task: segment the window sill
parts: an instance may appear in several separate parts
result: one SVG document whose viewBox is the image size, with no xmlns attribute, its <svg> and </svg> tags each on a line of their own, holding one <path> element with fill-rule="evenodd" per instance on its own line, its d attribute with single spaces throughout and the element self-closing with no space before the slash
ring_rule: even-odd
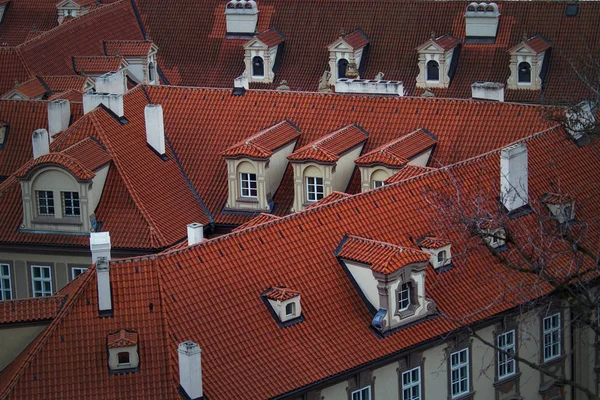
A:
<svg viewBox="0 0 600 400">
<path fill-rule="evenodd" d="M 546 361 L 542 361 L 539 366 L 542 367 L 548 367 L 546 368 L 552 367 L 557 364 L 561 363 L 565 360 L 566 356 L 567 355 L 561 355 L 559 356 Z"/>
<path fill-rule="evenodd" d="M 394 315 L 400 318 L 400 319 L 404 319 L 412 316 L 416 314 L 416 310 L 418 307 L 417 305 L 413 305 L 411 304 L 407 309 L 399 311 L 397 311 Z"/>
<path fill-rule="evenodd" d="M 475 391 L 470 391 L 470 392 L 454 397 L 449 397 L 449 400 L 471 400 L 473 399 L 475 395 Z"/>
<path fill-rule="evenodd" d="M 521 374 L 520 372 L 514 374 L 503 378 L 493 383 L 494 387 L 497 387 L 502 386 L 507 384 L 520 378 Z"/>
<path fill-rule="evenodd" d="M 44 216 L 38 216 L 40 217 L 33 218 L 32 221 L 33 224 L 42 224 L 65 225 L 75 225 L 82 226 L 81 217 L 67 217 L 59 218 Z"/>
<path fill-rule="evenodd" d="M 258 199 L 257 198 L 249 197 L 238 197 L 240 198 L 236 199 L 236 202 L 247 203 L 258 203 Z"/>
</svg>

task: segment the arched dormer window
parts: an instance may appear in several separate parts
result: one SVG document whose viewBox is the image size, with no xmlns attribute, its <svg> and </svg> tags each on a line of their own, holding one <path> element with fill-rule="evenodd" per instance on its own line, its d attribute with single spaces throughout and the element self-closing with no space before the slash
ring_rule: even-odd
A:
<svg viewBox="0 0 600 400">
<path fill-rule="evenodd" d="M 150 62 L 149 65 L 148 69 L 149 71 L 149 81 L 151 82 L 155 82 L 155 74 L 156 76 L 155 66 L 153 62 Z"/>
<path fill-rule="evenodd" d="M 427 76 L 426 80 L 429 81 L 439 81 L 439 65 L 437 61 L 431 60 L 427 62 Z"/>
<path fill-rule="evenodd" d="M 529 63 L 525 62 L 521 62 L 518 67 L 518 83 L 527 83 L 527 84 L 531 83 L 531 66 Z"/>
<path fill-rule="evenodd" d="M 439 264 L 443 264 L 445 262 L 446 258 L 446 252 L 447 251 L 443 250 L 439 252 L 437 256 L 438 262 Z"/>
<path fill-rule="evenodd" d="M 259 77 L 263 77 L 264 75 L 264 61 L 261 57 L 257 56 L 254 56 L 252 60 L 252 76 Z"/>
<path fill-rule="evenodd" d="M 338 78 L 345 78 L 348 65 L 348 60 L 344 59 L 340 59 L 338 62 Z"/>
</svg>

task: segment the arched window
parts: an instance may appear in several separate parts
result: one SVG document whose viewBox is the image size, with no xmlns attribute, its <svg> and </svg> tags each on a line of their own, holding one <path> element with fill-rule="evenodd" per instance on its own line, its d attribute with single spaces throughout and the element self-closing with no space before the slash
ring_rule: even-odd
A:
<svg viewBox="0 0 600 400">
<path fill-rule="evenodd" d="M 338 78 L 346 78 L 346 73 L 348 65 L 348 60 L 344 59 L 340 59 L 338 62 Z"/>
<path fill-rule="evenodd" d="M 429 81 L 439 81 L 439 65 L 436 61 L 432 60 L 430 60 L 427 64 L 427 75 L 426 80 Z"/>
<path fill-rule="evenodd" d="M 155 80 L 155 68 L 154 63 L 151 62 L 149 65 L 149 80 L 150 82 L 154 82 Z"/>
<path fill-rule="evenodd" d="M 518 67 L 518 83 L 531 83 L 531 67 L 529 63 L 525 62 L 521 62 Z"/>
<path fill-rule="evenodd" d="M 295 314 L 295 304 L 293 303 L 288 303 L 286 306 L 286 316 L 294 316 Z"/>
<path fill-rule="evenodd" d="M 257 56 L 255 56 L 252 60 L 252 74 L 253 76 L 262 77 L 264 76 L 264 61 L 261 57 Z"/>
<path fill-rule="evenodd" d="M 443 250 L 439 252 L 437 258 L 438 264 L 443 264 L 445 262 L 446 258 L 446 252 L 447 251 Z"/>
</svg>

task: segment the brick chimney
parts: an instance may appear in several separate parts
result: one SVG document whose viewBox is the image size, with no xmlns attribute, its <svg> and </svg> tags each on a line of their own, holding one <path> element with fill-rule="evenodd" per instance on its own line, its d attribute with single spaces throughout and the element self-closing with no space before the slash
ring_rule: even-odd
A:
<svg viewBox="0 0 600 400">
<path fill-rule="evenodd" d="M 58 99 L 60 100 L 55 100 L 48 103 L 48 124 L 49 130 L 50 140 L 52 143 L 52 136 L 67 129 L 69 125 L 71 117 L 70 101 L 63 99 Z"/>
<path fill-rule="evenodd" d="M 227 3 L 225 12 L 226 18 L 226 30 L 228 35 L 234 35 L 247 36 L 255 34 L 258 20 L 258 10 L 256 2 L 252 0 L 232 0 Z"/>
<path fill-rule="evenodd" d="M 178 349 L 180 381 L 180 388 L 191 400 L 202 399 L 203 397 L 202 371 L 201 364 L 201 350 L 198 344 L 191 341 L 187 341 L 179 344 Z"/>
<path fill-rule="evenodd" d="M 111 257 L 111 245 L 109 232 L 92 232 L 90 235 L 90 248 L 92 256 L 92 262 L 97 264 L 96 265 L 98 300 L 99 311 L 100 315 L 110 315 L 112 312 L 112 297 L 109 266 L 109 261 Z"/>
<path fill-rule="evenodd" d="M 203 225 L 199 223 L 192 223 L 187 225 L 188 246 L 192 246 L 203 241 L 204 240 L 203 231 Z"/>
<path fill-rule="evenodd" d="M 49 137 L 47 129 L 37 129 L 32 133 L 32 137 L 33 157 L 34 159 L 49 153 Z"/>
<path fill-rule="evenodd" d="M 518 143 L 502 149 L 501 154 L 501 191 L 500 196 L 502 203 L 508 212 L 510 212 L 528 204 L 528 152 L 525 143 Z"/>
<path fill-rule="evenodd" d="M 165 153 L 165 139 L 163 113 L 162 106 L 159 104 L 149 104 L 145 106 L 145 120 L 147 144 L 162 157 Z"/>
</svg>

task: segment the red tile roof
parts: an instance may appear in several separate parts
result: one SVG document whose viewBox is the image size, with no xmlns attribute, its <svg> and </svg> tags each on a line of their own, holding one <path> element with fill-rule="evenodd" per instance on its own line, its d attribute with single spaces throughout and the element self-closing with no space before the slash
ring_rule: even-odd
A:
<svg viewBox="0 0 600 400">
<path fill-rule="evenodd" d="M 72 56 L 74 72 L 83 74 L 92 73 L 100 73 L 115 72 L 121 69 L 122 64 L 124 60 L 121 56 Z"/>
<path fill-rule="evenodd" d="M 0 76 L 0 93 L 5 93 L 13 88 L 21 82 L 27 81 L 31 78 L 32 74 L 28 67 L 26 65 L 19 51 L 12 48 L 6 48 L 0 47 L 0 64 L 3 68 L 3 72 Z"/>
<path fill-rule="evenodd" d="M 396 167 L 404 165 L 412 158 L 420 154 L 434 146 L 437 142 L 437 138 L 425 129 L 420 128 L 378 148 L 358 158 L 355 162 L 358 165 L 367 165 L 382 164 L 392 167 Z"/>
<path fill-rule="evenodd" d="M 367 140 L 368 135 L 361 127 L 356 124 L 352 124 L 335 131 L 297 150 L 287 157 L 292 161 L 300 161 L 335 162 L 347 151 L 359 145 Z"/>
<path fill-rule="evenodd" d="M 289 121 L 285 120 L 270 127 L 263 129 L 253 136 L 245 140 L 234 145 L 223 152 L 222 155 L 227 158 L 245 156 L 253 158 L 264 159 L 268 158 L 272 155 L 274 151 L 296 139 L 300 136 L 300 130 Z"/>
<path fill-rule="evenodd" d="M 435 170 L 434 168 L 418 166 L 414 165 L 407 165 L 402 167 L 399 171 L 385 180 L 385 184 L 390 184 L 399 182 L 422 174 L 428 172 Z"/>
<path fill-rule="evenodd" d="M 115 56 L 117 55 L 127 57 L 145 57 L 150 53 L 153 47 L 153 42 L 145 40 L 113 40 L 109 41 L 104 41 L 104 52 L 106 56 Z"/>
<path fill-rule="evenodd" d="M 53 95 L 48 98 L 48 101 L 52 101 L 58 99 L 64 99 L 68 100 L 72 103 L 75 102 L 82 103 L 83 99 L 83 92 L 72 89 L 70 89 L 65 91 L 57 93 Z"/>
<path fill-rule="evenodd" d="M 272 214 L 262 213 L 259 214 L 259 215 L 253 218 L 247 222 L 243 224 L 232 230 L 233 231 L 237 231 L 248 228 L 257 226 L 261 224 L 269 222 L 280 219 L 281 218 Z"/>
<path fill-rule="evenodd" d="M 16 46 L 28 40 L 33 33 L 51 29 L 57 25 L 57 12 L 55 6 L 55 2 L 44 0 L 11 0 L 5 11 L 2 26 L 0 26 L 0 43 L 4 46 Z"/>
<path fill-rule="evenodd" d="M 26 179 L 30 176 L 31 172 L 40 167 L 50 164 L 56 165 L 64 168 L 71 172 L 79 181 L 90 181 L 95 175 L 91 170 L 87 168 L 77 159 L 65 153 L 49 153 L 47 154 L 31 160 L 20 168 L 15 174 L 16 177 L 20 179 Z"/>
<path fill-rule="evenodd" d="M 307 206 L 309 207 L 306 208 L 311 208 L 335 202 L 339 200 L 350 196 L 349 194 L 341 192 L 335 191 L 333 191 L 333 192 L 317 201 Z"/>
<path fill-rule="evenodd" d="M 146 398 L 178 399 L 177 343 L 191 339 L 202 348 L 203 385 L 206 397 L 216 400 L 234 397 L 258 399 L 276 397 L 318 381 L 327 384 L 352 369 L 362 367 L 375 360 L 382 361 L 462 327 L 454 319 L 471 323 L 514 308 L 528 296 L 541 295 L 551 290 L 504 266 L 480 246 L 469 246 L 469 233 L 454 226 L 440 226 L 440 209 L 420 196 L 423 188 L 453 195 L 448 179 L 461 181 L 468 196 L 484 196 L 478 205 L 497 211 L 499 150 L 406 181 L 360 194 L 329 205 L 299 212 L 276 221 L 221 237 L 187 249 L 111 263 L 114 317 L 98 319 L 95 275 L 91 273 L 79 280 L 84 284 L 70 297 L 57 318 L 25 352 L 0 374 L 0 395 L 9 399 L 53 397 L 58 389 L 62 398 L 70 400 L 85 392 L 97 398 Z M 456 249 L 453 269 L 437 275 L 429 266 L 426 272 L 426 292 L 446 318 L 437 318 L 414 324 L 381 339 L 370 330 L 372 316 L 333 253 L 343 237 L 352 231 L 398 247 L 412 247 L 410 239 L 435 231 L 451 240 Z M 586 168 L 598 158 L 593 146 L 577 147 L 557 128 L 528 138 L 530 198 L 538 198 L 547 191 L 549 179 L 560 175 L 562 188 L 579 202 L 586 216 L 600 213 L 600 188 L 592 183 L 600 181 L 600 170 Z M 305 322 L 283 330 L 272 320 L 259 295 L 275 281 L 284 282 L 302 293 Z M 108 373 L 105 336 L 125 327 L 139 333 L 140 371 L 120 378 Z M 536 224 L 536 215 L 530 214 L 513 223 L 525 227 Z M 595 220 L 586 233 L 586 240 L 595 241 L 600 230 Z M 236 318 L 220 318 L 232 309 L 236 310 Z M 219 320 L 219 329 L 215 330 L 214 320 Z M 90 372 L 80 380 L 81 371 Z"/>
<path fill-rule="evenodd" d="M 354 49 L 358 49 L 367 45 L 370 41 L 366 34 L 362 31 L 360 29 L 356 29 L 356 30 L 342 37 L 342 40 Z"/>
<path fill-rule="evenodd" d="M 111 161 L 111 157 L 106 151 L 98 142 L 91 138 L 87 138 L 66 149 L 61 152 L 76 159 L 86 168 L 93 171 Z"/>
<path fill-rule="evenodd" d="M 89 85 L 93 84 L 89 78 L 84 76 L 70 75 L 62 76 L 42 76 L 40 77 L 52 92 L 63 92 L 69 90 L 73 90 L 82 91 Z"/>
<path fill-rule="evenodd" d="M 263 32 L 255 37 L 268 47 L 272 47 L 276 46 L 285 41 L 286 37 L 274 27 Z"/>
<path fill-rule="evenodd" d="M 53 319 L 57 314 L 63 305 L 66 297 L 62 295 L 56 295 L 54 296 L 33 298 L 12 300 L 0 301 L 0 326 L 4 324 L 21 323 L 37 321 L 45 321 Z"/>
<path fill-rule="evenodd" d="M 443 247 L 452 244 L 449 240 L 437 237 L 431 236 L 427 236 L 422 238 L 416 243 L 420 246 L 419 247 L 431 249 L 435 249 Z"/>
<path fill-rule="evenodd" d="M 433 40 L 436 44 L 446 51 L 447 51 L 457 46 L 461 43 L 460 40 L 455 38 L 451 35 L 443 35 Z"/>
<path fill-rule="evenodd" d="M 23 83 L 19 85 L 15 88 L 17 90 L 29 99 L 34 99 L 39 97 L 47 93 L 47 90 L 43 83 L 39 77 L 34 77 Z"/>
<path fill-rule="evenodd" d="M 336 255 L 341 258 L 358 262 L 369 265 L 373 271 L 385 274 L 390 274 L 402 268 L 407 265 L 415 263 L 425 263 L 429 261 L 430 256 L 422 251 L 414 248 L 406 248 L 387 243 L 351 235 L 347 235 L 340 245 L 340 248 L 336 251 Z"/>
<path fill-rule="evenodd" d="M 541 35 L 537 35 L 531 38 L 524 42 L 525 46 L 526 45 L 534 51 L 534 52 L 539 53 L 545 51 L 550 48 L 552 44 L 543 37 Z"/>
<path fill-rule="evenodd" d="M 276 286 L 269 289 L 264 295 L 268 299 L 279 301 L 285 301 L 291 299 L 300 295 L 300 292 L 284 287 L 280 286 Z"/>
<path fill-rule="evenodd" d="M 137 345 L 138 341 L 138 335 L 136 332 L 132 332 L 121 329 L 120 331 L 113 334 L 107 335 L 107 346 L 110 348 L 117 348 L 128 347 L 132 346 Z"/>
</svg>

